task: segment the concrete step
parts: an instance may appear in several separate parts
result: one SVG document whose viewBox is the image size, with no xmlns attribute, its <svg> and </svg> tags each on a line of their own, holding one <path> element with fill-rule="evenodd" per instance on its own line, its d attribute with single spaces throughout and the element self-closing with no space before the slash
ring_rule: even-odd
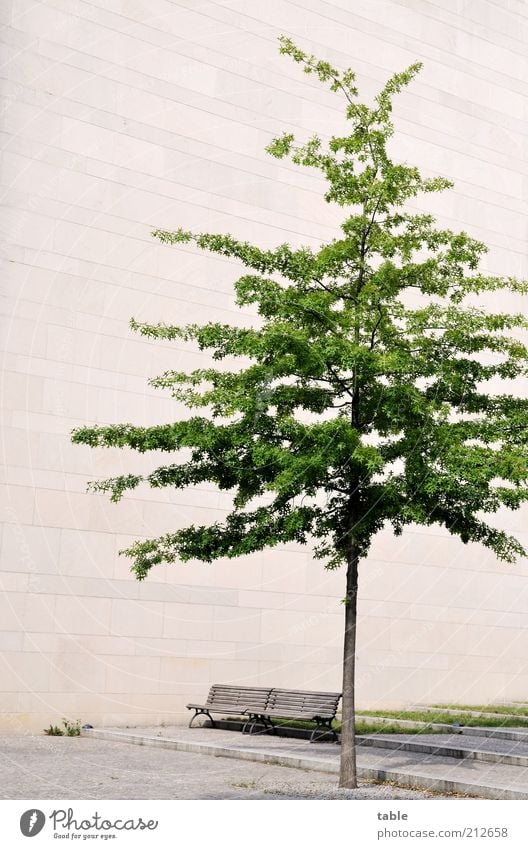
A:
<svg viewBox="0 0 528 849">
<path fill-rule="evenodd" d="M 407 750 L 382 748 L 374 746 L 358 746 L 358 773 L 360 778 L 379 781 L 392 781 L 402 786 L 494 799 L 528 799 L 528 771 L 523 767 Z M 94 729 L 85 733 L 102 739 L 193 752 L 219 757 L 247 760 L 308 770 L 338 774 L 340 747 L 329 743 L 310 744 L 305 741 L 288 740 L 270 735 L 244 735 L 218 729 L 178 729 L 137 729 L 124 731 L 117 729 Z"/>
<path fill-rule="evenodd" d="M 376 734 L 357 737 L 360 746 L 443 756 L 460 759 L 464 758 L 519 767 L 528 768 L 528 742 L 522 742 L 492 739 L 478 736 L 473 737 L 469 736 L 463 737 L 457 734 L 446 735 L 424 734 L 411 736 L 405 735 Z"/>
<path fill-rule="evenodd" d="M 402 732 L 406 729 L 430 729 L 442 733 L 466 735 L 473 736 L 496 737 L 497 739 L 514 740 L 528 740 L 528 727 L 510 728 L 466 726 L 442 723 L 414 721 L 408 720 L 379 717 L 375 718 L 362 714 L 358 714 L 355 719 L 365 721 L 375 721 L 380 724 L 401 727 Z"/>
<path fill-rule="evenodd" d="M 409 752 L 372 747 L 365 749 L 360 747 L 358 753 L 358 763 L 361 770 L 371 770 L 363 773 L 364 777 L 374 777 L 376 772 L 378 780 L 392 780 L 405 786 L 454 793 L 481 798 L 498 799 L 528 799 L 528 778 L 526 768 L 463 758 L 455 758 L 444 755 Z"/>
<path fill-rule="evenodd" d="M 429 712 L 432 714 L 437 714 L 442 713 L 457 716 L 463 716 L 479 718 L 487 718 L 507 720 L 515 720 L 519 722 L 519 726 L 524 726 L 528 727 L 528 715 L 525 716 L 514 714 L 501 713 L 489 711 L 477 711 L 449 708 L 443 708 L 427 706 L 415 705 L 409 708 L 409 710 L 418 710 L 422 712 Z"/>
</svg>

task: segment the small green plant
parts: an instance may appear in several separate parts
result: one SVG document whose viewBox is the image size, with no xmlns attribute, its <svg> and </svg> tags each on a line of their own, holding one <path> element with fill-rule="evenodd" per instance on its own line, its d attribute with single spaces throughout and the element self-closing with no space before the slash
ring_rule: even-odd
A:
<svg viewBox="0 0 528 849">
<path fill-rule="evenodd" d="M 64 734 L 71 737 L 76 736 L 80 736 L 81 730 L 81 720 L 79 719 L 72 721 L 68 720 L 67 718 L 63 718 Z"/>
<path fill-rule="evenodd" d="M 63 736 L 64 732 L 59 726 L 50 724 L 49 728 L 44 729 L 44 733 L 49 736 Z"/>
<path fill-rule="evenodd" d="M 63 718 L 62 722 L 63 728 L 57 725 L 50 724 L 49 728 L 44 729 L 44 733 L 49 736 L 67 736 L 71 737 L 76 736 L 80 736 L 81 730 L 81 720 L 79 719 L 73 721 Z"/>
</svg>

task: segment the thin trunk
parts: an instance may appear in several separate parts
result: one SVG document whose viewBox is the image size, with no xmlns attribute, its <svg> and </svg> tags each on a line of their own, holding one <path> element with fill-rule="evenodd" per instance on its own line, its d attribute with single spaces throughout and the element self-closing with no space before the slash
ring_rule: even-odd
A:
<svg viewBox="0 0 528 849">
<path fill-rule="evenodd" d="M 352 478 L 350 482 L 349 505 L 349 521 L 346 559 L 347 563 L 343 665 L 342 709 L 340 775 L 339 784 L 341 788 L 353 789 L 357 788 L 357 776 L 355 730 L 355 666 L 358 582 L 358 567 L 359 561 L 357 543 L 354 534 L 356 515 L 354 500 L 360 483 Z M 363 286 L 369 229 L 363 231 L 360 249 L 361 265 L 359 273 L 355 307 L 356 311 L 354 326 L 354 340 L 357 347 L 360 343 L 360 319 L 357 298 Z M 352 428 L 360 433 L 359 399 L 360 391 L 357 367 L 353 368 L 353 394 L 350 413 L 350 423 Z M 362 214 L 366 214 L 364 205 Z"/>
<path fill-rule="evenodd" d="M 343 670 L 342 720 L 341 741 L 340 779 L 339 786 L 343 788 L 353 789 L 357 787 L 356 751 L 355 740 L 355 660 L 356 636 L 358 580 L 358 558 L 354 541 L 351 539 L 347 561 L 347 583 L 345 603 L 345 624 Z"/>
</svg>

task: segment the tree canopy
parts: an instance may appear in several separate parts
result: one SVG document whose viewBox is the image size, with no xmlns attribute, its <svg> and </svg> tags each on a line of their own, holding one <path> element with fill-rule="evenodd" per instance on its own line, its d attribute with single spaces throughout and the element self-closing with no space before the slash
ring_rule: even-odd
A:
<svg viewBox="0 0 528 849">
<path fill-rule="evenodd" d="M 261 326 L 238 327 L 217 323 L 178 325 L 131 322 L 132 329 L 149 338 L 194 341 L 215 363 L 190 372 L 168 371 L 149 383 L 170 392 L 187 407 L 205 413 L 162 426 L 140 427 L 129 424 L 77 428 L 73 442 L 168 452 L 172 460 L 145 477 L 130 474 L 95 483 L 92 489 L 110 493 L 114 502 L 143 481 L 152 487 L 182 488 L 207 482 L 233 493 L 233 509 L 222 523 L 184 528 L 132 546 L 127 551 L 139 580 L 156 564 L 196 558 L 206 561 L 245 554 L 279 543 L 316 541 L 315 553 L 331 568 L 345 561 L 351 499 L 354 503 L 354 534 L 361 556 L 366 556 L 373 535 L 389 522 L 397 534 L 409 523 L 442 525 L 465 542 L 480 541 L 507 562 L 524 553 L 521 543 L 486 520 L 503 505 L 515 509 L 526 499 L 528 400 L 482 387 L 489 379 L 511 379 L 527 373 L 527 348 L 512 331 L 528 327 L 523 314 L 492 313 L 476 305 L 476 296 L 489 290 L 507 289 L 527 293 L 526 283 L 478 273 L 478 265 L 486 247 L 468 234 L 437 227 L 433 216 L 405 210 L 406 201 L 425 192 L 439 192 L 453 185 L 445 177 L 424 178 L 415 166 L 393 161 L 390 151 L 393 97 L 419 73 L 420 62 L 391 77 L 370 106 L 359 102 L 354 72 L 337 69 L 305 53 L 283 37 L 279 49 L 343 98 L 351 132 L 324 142 L 316 134 L 299 145 L 290 133 L 275 139 L 266 149 L 271 155 L 323 173 L 327 183 L 326 200 L 347 209 L 339 236 L 316 249 L 282 244 L 269 251 L 227 235 L 158 230 L 152 235 L 169 245 L 193 244 L 205 251 L 239 260 L 247 270 L 234 284 L 238 306 L 256 305 Z M 217 367 L 216 362 L 241 358 L 235 369 Z M 188 460 L 173 462 L 180 449 L 190 449 Z"/>
</svg>

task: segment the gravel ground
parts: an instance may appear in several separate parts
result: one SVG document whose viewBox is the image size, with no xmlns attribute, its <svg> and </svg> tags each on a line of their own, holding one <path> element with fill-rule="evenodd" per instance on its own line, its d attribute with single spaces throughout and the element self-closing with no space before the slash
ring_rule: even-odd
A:
<svg viewBox="0 0 528 849">
<path fill-rule="evenodd" d="M 156 749 L 83 737 L 77 738 L 58 738 L 29 735 L 0 736 L 0 799 L 264 799 L 411 799 L 452 798 L 417 790 L 402 789 L 388 784 L 362 784 L 357 791 L 339 791 L 335 776 L 264 764 L 163 749 Z"/>
</svg>

